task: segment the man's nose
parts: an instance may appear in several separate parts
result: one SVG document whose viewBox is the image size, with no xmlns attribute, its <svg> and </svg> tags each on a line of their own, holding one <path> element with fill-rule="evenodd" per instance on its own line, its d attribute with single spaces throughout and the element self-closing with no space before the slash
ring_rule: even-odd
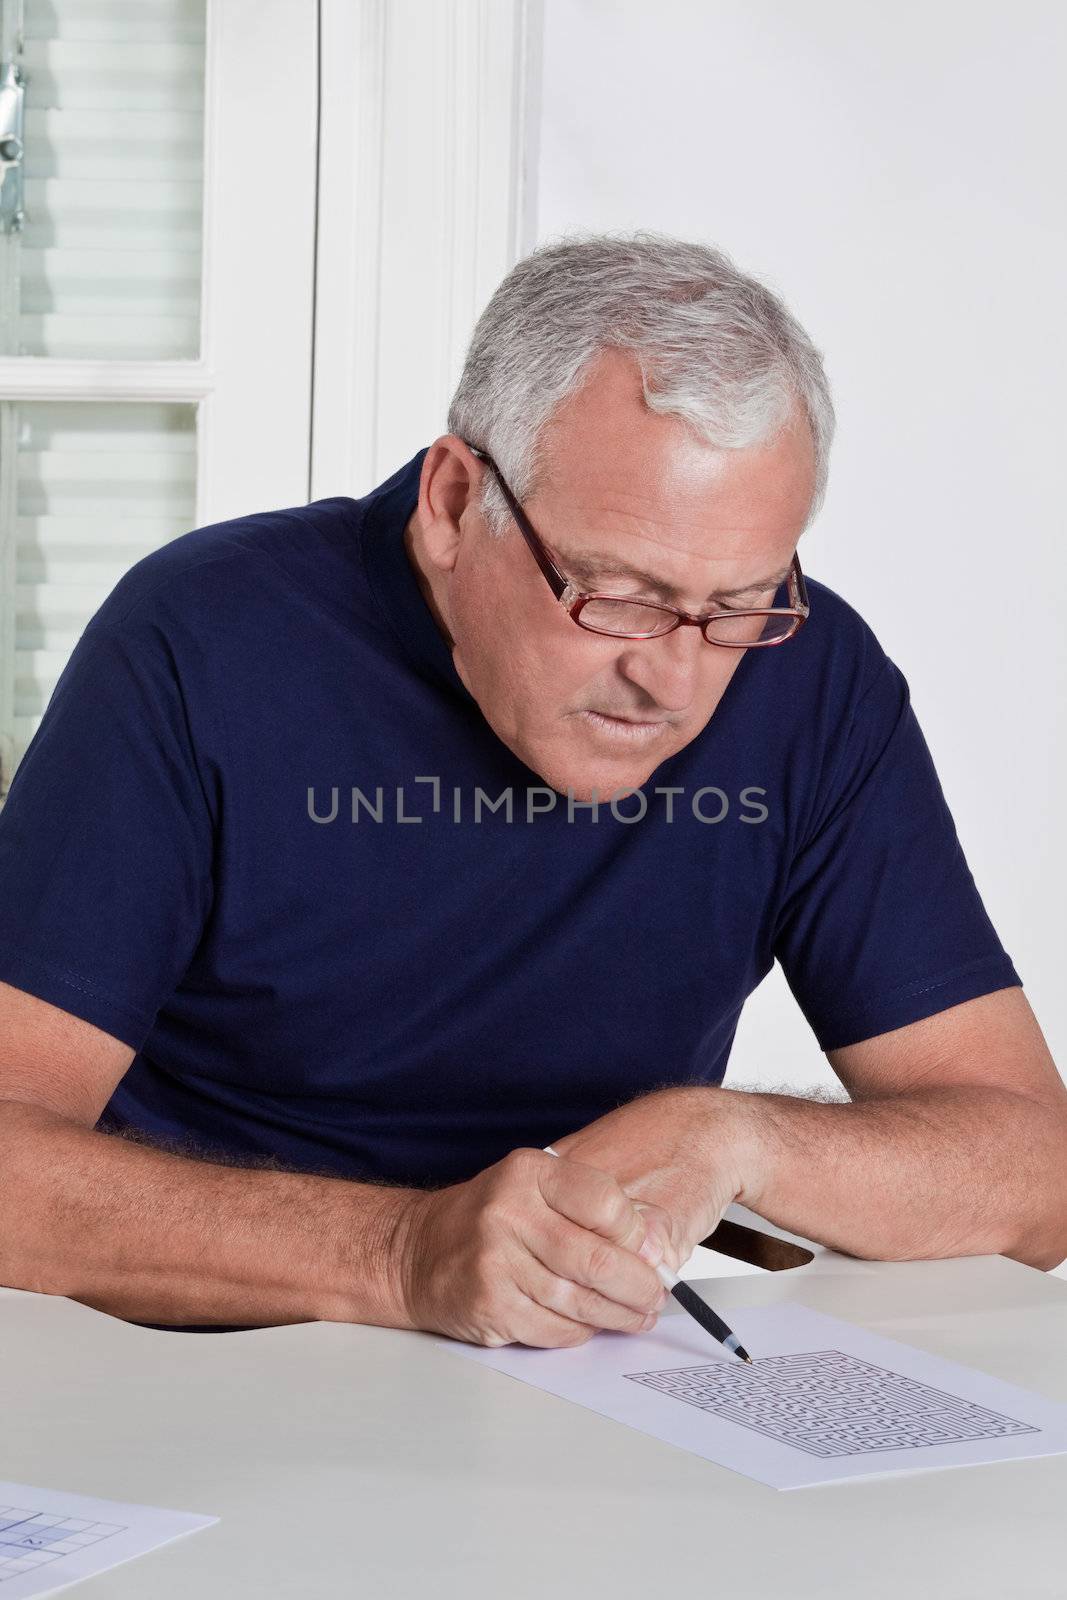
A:
<svg viewBox="0 0 1067 1600">
<path fill-rule="evenodd" d="M 683 625 L 666 634 L 647 640 L 631 642 L 619 659 L 619 666 L 624 676 L 644 690 L 664 711 L 683 712 L 692 704 L 701 667 L 705 661 L 704 653 L 714 648 L 705 641 L 699 628 Z"/>
</svg>

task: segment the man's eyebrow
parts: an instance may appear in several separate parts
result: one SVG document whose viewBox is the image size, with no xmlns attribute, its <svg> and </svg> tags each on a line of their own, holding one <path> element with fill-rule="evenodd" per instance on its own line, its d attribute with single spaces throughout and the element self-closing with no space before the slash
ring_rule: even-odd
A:
<svg viewBox="0 0 1067 1600">
<path fill-rule="evenodd" d="M 569 553 L 557 548 L 556 553 L 567 576 L 581 577 L 584 581 L 597 582 L 606 578 L 626 578 L 639 582 L 648 590 L 664 597 L 676 599 L 680 593 L 676 586 L 665 583 L 651 574 L 630 564 L 596 552 L 573 551 Z M 777 588 L 788 576 L 791 569 L 791 563 L 784 570 L 741 586 L 730 589 L 721 589 L 706 597 L 707 602 L 734 598 L 773 587 Z"/>
</svg>

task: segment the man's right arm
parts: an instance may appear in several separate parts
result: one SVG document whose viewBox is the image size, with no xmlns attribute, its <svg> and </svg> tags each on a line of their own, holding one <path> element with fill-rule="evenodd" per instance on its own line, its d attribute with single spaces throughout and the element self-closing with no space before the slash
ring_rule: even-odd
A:
<svg viewBox="0 0 1067 1600">
<path fill-rule="evenodd" d="M 128 1046 L 84 1021 L 6 984 L 0 984 L 0 1282 L 7 1286 L 65 1295 L 126 1319 L 165 1324 L 273 1324 L 321 1318 L 396 1325 L 399 1313 L 393 1237 L 412 1191 L 271 1170 L 230 1167 L 169 1154 L 132 1141 L 95 1132 L 94 1124 L 134 1056 Z"/>
<path fill-rule="evenodd" d="M 172 1325 L 264 1325 L 320 1319 L 433 1329 L 480 1343 L 578 1344 L 602 1326 L 632 1331 L 648 1325 L 665 1298 L 645 1244 L 646 1231 L 666 1239 L 669 1228 L 651 1211 L 638 1211 L 609 1176 L 577 1163 L 519 1150 L 466 1184 L 426 1191 L 194 1160 L 94 1131 L 99 1115 L 133 1059 L 131 1048 L 91 1024 L 7 984 L 0 983 L 0 1284 L 66 1296 L 129 1320 Z"/>
</svg>

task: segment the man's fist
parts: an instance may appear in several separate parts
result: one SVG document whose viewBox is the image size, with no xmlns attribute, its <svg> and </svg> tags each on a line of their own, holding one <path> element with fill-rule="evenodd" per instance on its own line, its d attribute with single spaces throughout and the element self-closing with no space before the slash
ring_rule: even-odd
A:
<svg viewBox="0 0 1067 1600">
<path fill-rule="evenodd" d="M 552 1140 L 558 1153 L 608 1173 L 635 1202 L 649 1202 L 658 1215 L 667 1219 L 670 1231 L 664 1241 L 667 1265 L 675 1269 L 687 1260 L 694 1247 L 714 1231 L 726 1207 L 742 1193 L 742 1173 L 753 1171 L 753 1161 L 745 1134 L 745 1111 L 752 1098 L 719 1088 L 689 1085 L 653 1091 L 611 1111 L 579 1131 Z"/>
<path fill-rule="evenodd" d="M 397 1235 L 403 1308 L 409 1325 L 489 1347 L 514 1342 L 541 1347 L 575 1346 L 586 1342 L 597 1330 L 647 1331 L 668 1296 L 654 1269 L 670 1236 L 670 1220 L 655 1206 L 637 1207 L 611 1176 L 580 1161 L 520 1148 L 469 1181 L 440 1190 L 415 1193 Z"/>
</svg>

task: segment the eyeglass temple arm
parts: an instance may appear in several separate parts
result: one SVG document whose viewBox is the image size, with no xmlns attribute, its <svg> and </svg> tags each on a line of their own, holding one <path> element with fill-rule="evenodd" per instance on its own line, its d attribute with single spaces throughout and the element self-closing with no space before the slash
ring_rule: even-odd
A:
<svg viewBox="0 0 1067 1600">
<path fill-rule="evenodd" d="M 492 471 L 513 517 L 558 601 L 569 586 L 568 581 L 551 559 L 493 459 L 488 453 L 472 445 L 468 445 L 471 453 L 487 464 Z"/>
<path fill-rule="evenodd" d="M 795 576 L 796 599 L 798 606 L 803 608 L 806 615 L 810 610 L 810 606 L 805 578 L 802 570 L 798 551 L 794 551 L 792 567 L 792 576 Z"/>
</svg>

